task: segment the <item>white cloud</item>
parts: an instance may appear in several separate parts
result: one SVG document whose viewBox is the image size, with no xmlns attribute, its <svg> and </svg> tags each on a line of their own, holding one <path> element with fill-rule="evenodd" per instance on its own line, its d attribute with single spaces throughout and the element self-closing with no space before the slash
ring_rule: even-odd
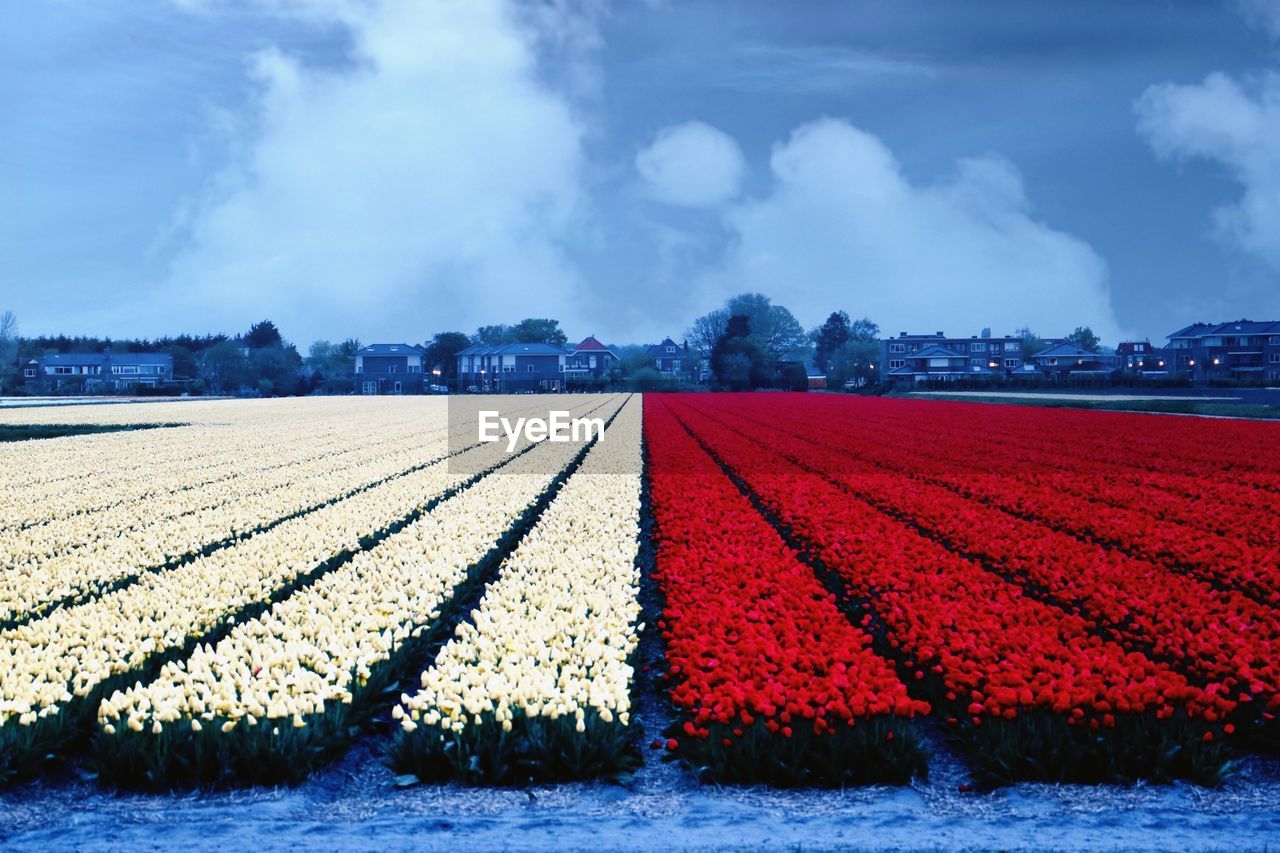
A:
<svg viewBox="0 0 1280 853">
<path fill-rule="evenodd" d="M 277 11 L 348 27 L 354 62 L 340 70 L 312 68 L 277 50 L 262 51 L 251 64 L 258 90 L 242 161 L 211 183 L 207 196 L 195 205 L 157 316 L 172 316 L 175 307 L 185 309 L 213 328 L 236 329 L 261 316 L 279 316 L 286 333 L 305 341 L 310 337 L 349 334 L 419 339 L 441 328 L 513 320 L 532 312 L 560 317 L 569 326 L 578 326 L 576 295 L 583 284 L 560 248 L 582 212 L 583 128 L 568 97 L 541 82 L 537 60 L 541 37 L 554 26 L 552 12 L 543 11 L 534 27 L 500 0 L 387 0 L 383 2 L 273 2 Z"/>
<path fill-rule="evenodd" d="M 1065 334 L 1077 325 L 1089 325 L 1113 346 L 1121 336 L 1109 299 L 1104 261 L 1085 243 L 1033 219 L 1029 212 L 1021 177 L 1011 164 L 994 156 L 960 161 L 953 177 L 923 187 L 907 180 L 890 150 L 877 138 L 843 121 L 827 119 L 804 125 L 774 151 L 771 163 L 775 183 L 767 196 L 731 208 L 725 219 L 736 235 L 723 268 L 702 280 L 700 297 L 710 305 L 735 292 L 760 290 L 791 309 L 805 325 L 817 324 L 833 309 L 872 317 L 885 332 L 946 330 L 949 334 L 977 334 L 984 325 L 1003 335 L 1028 322 L 1043 335 Z"/>
<path fill-rule="evenodd" d="M 1216 72 L 1197 85 L 1162 84 L 1149 88 L 1136 103 L 1140 130 L 1159 157 L 1176 160 L 1205 159 L 1221 164 L 1244 191 L 1237 203 L 1220 207 L 1213 213 L 1218 232 L 1225 241 L 1280 270 L 1280 144 L 1280 74 L 1267 73 L 1243 84 Z"/>
<path fill-rule="evenodd" d="M 691 207 L 715 207 L 737 197 L 745 169 L 744 157 L 734 139 L 718 129 L 698 121 L 691 121 L 661 130 L 652 144 L 637 155 L 635 162 L 649 196 L 669 204 Z"/>
</svg>

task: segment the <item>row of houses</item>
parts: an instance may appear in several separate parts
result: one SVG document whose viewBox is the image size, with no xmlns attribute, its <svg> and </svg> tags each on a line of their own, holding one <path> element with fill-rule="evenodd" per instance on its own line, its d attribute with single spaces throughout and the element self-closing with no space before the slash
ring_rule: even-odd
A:
<svg viewBox="0 0 1280 853">
<path fill-rule="evenodd" d="M 1148 341 L 1124 341 L 1108 354 L 1087 350 L 1065 339 L 1048 339 L 1038 352 L 1026 353 L 1022 339 L 1011 336 L 949 337 L 940 331 L 929 334 L 903 333 L 880 342 L 881 381 L 904 383 L 939 380 L 1111 376 L 1122 374 L 1155 378 L 1178 376 L 1194 380 L 1280 381 L 1280 322 L 1243 320 L 1219 324 L 1195 323 L 1169 334 L 1167 346 L 1157 348 Z M 615 349 L 590 336 L 571 348 L 536 342 L 470 346 L 456 356 L 457 390 L 510 393 L 527 391 L 556 392 L 620 380 L 621 360 Z M 54 353 L 21 363 L 23 384 L 28 393 L 55 393 L 71 389 L 88 393 L 121 392 L 173 383 L 173 358 L 165 353 L 114 353 L 109 349 L 99 353 Z M 426 350 L 422 346 L 400 343 L 366 345 L 354 358 L 354 391 L 361 394 L 419 394 L 441 388 L 444 365 L 427 363 Z M 705 380 L 706 363 L 698 354 L 669 337 L 645 350 L 645 362 L 663 379 L 683 381 Z M 823 387 L 823 378 L 807 360 L 804 364 L 810 387 Z"/>
<path fill-rule="evenodd" d="M 113 353 L 109 348 L 99 353 L 55 353 L 27 360 L 21 364 L 23 387 L 30 394 L 45 394 L 72 389 L 86 393 L 127 392 L 143 387 L 156 387 L 173 381 L 173 357 L 163 353 Z"/>
<path fill-rule="evenodd" d="M 571 348 L 544 343 L 514 343 L 495 345 L 474 345 L 459 352 L 456 357 L 457 390 L 483 392 L 514 393 L 529 391 L 552 393 L 621 380 L 621 360 L 616 350 L 591 335 Z M 376 344 L 364 347 L 355 355 L 355 390 L 362 394 L 415 394 L 430 390 L 438 384 L 444 365 L 426 365 L 426 351 L 422 346 L 402 344 Z M 691 355 L 687 344 L 678 345 L 669 337 L 645 350 L 646 359 L 661 378 L 684 381 L 696 377 L 700 361 L 696 355 Z"/>
<path fill-rule="evenodd" d="M 1096 377 L 1124 374 L 1148 378 L 1183 377 L 1194 380 L 1280 381 L 1280 321 L 1238 321 L 1218 324 L 1195 323 L 1170 334 L 1166 347 L 1156 347 L 1148 341 L 1122 341 L 1112 353 L 1093 352 L 1065 339 L 1046 339 L 1042 349 L 1028 354 L 1021 338 L 980 336 L 965 338 L 948 337 L 940 331 L 929 334 L 900 333 L 896 338 L 881 340 L 880 355 L 884 381 L 901 383 L 939 380 Z"/>
</svg>

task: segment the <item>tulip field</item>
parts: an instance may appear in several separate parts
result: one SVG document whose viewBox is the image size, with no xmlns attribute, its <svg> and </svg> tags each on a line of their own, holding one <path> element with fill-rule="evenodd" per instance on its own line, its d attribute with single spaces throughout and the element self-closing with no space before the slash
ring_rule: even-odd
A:
<svg viewBox="0 0 1280 853">
<path fill-rule="evenodd" d="M 914 783 L 944 754 L 961 762 L 980 788 L 1025 782 L 1222 784 L 1242 756 L 1280 753 L 1280 429 L 1268 423 L 835 395 L 764 393 L 520 396 L 495 401 L 511 412 L 559 409 L 603 420 L 605 433 L 578 441 L 487 442 L 476 437 L 478 398 L 337 398 L 125 404 L 6 410 L 0 419 L 16 425 L 117 425 L 135 428 L 0 444 L 0 782 L 18 788 L 70 762 L 113 788 L 161 790 L 300 783 L 360 745 L 402 781 L 497 786 L 628 779 L 642 766 L 669 763 L 694 780 L 791 788 Z"/>
</svg>

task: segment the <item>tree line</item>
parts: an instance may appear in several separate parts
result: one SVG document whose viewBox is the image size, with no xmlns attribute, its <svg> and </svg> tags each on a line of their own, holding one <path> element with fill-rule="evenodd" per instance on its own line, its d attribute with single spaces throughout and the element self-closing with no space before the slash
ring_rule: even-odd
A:
<svg viewBox="0 0 1280 853">
<path fill-rule="evenodd" d="M 806 364 L 826 376 L 827 387 L 859 387 L 876 383 L 885 365 L 877 365 L 880 327 L 869 318 L 852 319 L 845 310 L 833 310 L 821 325 L 806 331 L 789 309 L 760 293 L 742 293 L 727 300 L 724 306 L 694 320 L 681 340 L 681 376 L 674 380 L 659 374 L 645 345 L 614 346 L 621 362 L 618 377 L 643 390 L 704 381 L 714 387 L 733 390 L 807 387 Z M 315 393 L 350 393 L 354 386 L 354 359 L 362 344 L 358 339 L 313 341 L 304 357 L 269 318 L 258 322 L 241 334 L 182 335 L 144 340 L 73 336 L 20 337 L 17 319 L 12 311 L 0 312 L 0 393 L 14 393 L 24 386 L 19 364 L 51 353 L 92 352 L 166 353 L 173 358 L 173 390 L 197 394 L 279 396 Z M 473 345 L 495 346 L 514 343 L 544 343 L 565 348 L 570 341 L 556 319 L 532 317 L 513 324 L 482 325 L 472 335 L 459 331 L 438 332 L 423 343 L 427 370 L 436 369 L 432 382 L 457 388 L 457 354 Z M 1099 351 L 1101 342 L 1089 327 L 1078 327 L 1065 339 L 1089 351 Z M 1025 358 L 1044 349 L 1047 343 L 1027 326 L 1014 332 L 1022 341 Z"/>
</svg>

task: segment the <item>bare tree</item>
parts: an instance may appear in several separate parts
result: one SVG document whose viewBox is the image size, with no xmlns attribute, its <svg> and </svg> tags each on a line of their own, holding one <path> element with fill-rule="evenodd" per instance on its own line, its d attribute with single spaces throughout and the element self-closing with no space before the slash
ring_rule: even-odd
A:
<svg viewBox="0 0 1280 853">
<path fill-rule="evenodd" d="M 686 334 L 686 339 L 689 345 L 704 357 L 709 357 L 716 343 L 725 332 L 729 321 L 729 313 L 722 309 L 717 309 L 695 320 L 693 324 Z"/>
<path fill-rule="evenodd" d="M 17 374 L 18 340 L 18 324 L 16 316 L 10 309 L 0 313 L 0 394 L 8 390 Z"/>
</svg>

